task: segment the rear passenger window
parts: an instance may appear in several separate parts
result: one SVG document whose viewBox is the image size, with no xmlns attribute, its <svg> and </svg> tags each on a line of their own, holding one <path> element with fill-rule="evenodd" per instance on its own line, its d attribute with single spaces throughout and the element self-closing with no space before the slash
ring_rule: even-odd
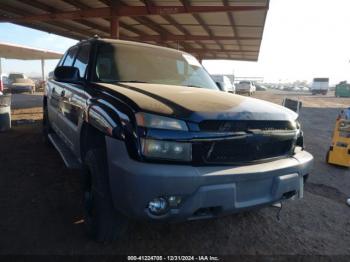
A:
<svg viewBox="0 0 350 262">
<path fill-rule="evenodd" d="M 72 66 L 73 64 L 74 59 L 78 50 L 78 48 L 76 47 L 74 47 L 69 50 L 67 55 L 64 61 L 63 66 Z"/>
<path fill-rule="evenodd" d="M 80 73 L 80 77 L 84 77 L 85 75 L 86 69 L 88 64 L 90 48 L 90 45 L 87 44 L 80 47 L 77 57 L 74 63 L 74 67 L 76 67 L 78 68 Z"/>
</svg>

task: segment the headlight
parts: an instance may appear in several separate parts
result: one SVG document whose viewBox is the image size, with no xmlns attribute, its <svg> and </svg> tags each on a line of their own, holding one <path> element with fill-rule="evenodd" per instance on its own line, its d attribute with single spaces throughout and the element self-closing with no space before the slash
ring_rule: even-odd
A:
<svg viewBox="0 0 350 262">
<path fill-rule="evenodd" d="M 152 158 L 169 160 L 178 161 L 191 161 L 192 157 L 192 147 L 191 143 L 174 142 L 142 138 L 141 140 L 142 150 L 142 154 L 147 157 Z"/>
<path fill-rule="evenodd" d="M 188 128 L 185 122 L 181 120 L 166 117 L 147 113 L 143 113 L 141 112 L 136 114 L 136 119 L 138 126 L 146 127 L 151 128 L 165 129 L 172 130 L 177 130 L 188 131 Z"/>
<path fill-rule="evenodd" d="M 300 130 L 301 129 L 301 125 L 299 121 L 297 120 L 293 122 L 292 121 L 292 126 L 295 127 L 295 128 Z"/>
<path fill-rule="evenodd" d="M 340 121 L 339 126 L 339 131 L 343 131 L 347 132 L 345 131 L 350 131 L 350 121 Z"/>
<path fill-rule="evenodd" d="M 296 146 L 298 146 L 302 148 L 304 148 L 304 143 L 303 132 L 301 132 L 296 141 Z"/>
</svg>

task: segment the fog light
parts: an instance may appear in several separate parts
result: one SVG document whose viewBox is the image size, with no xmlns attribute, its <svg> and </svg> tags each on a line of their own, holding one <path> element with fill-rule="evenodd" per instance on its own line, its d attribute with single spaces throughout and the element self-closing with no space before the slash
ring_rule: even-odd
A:
<svg viewBox="0 0 350 262">
<path fill-rule="evenodd" d="M 169 206 L 173 208 L 174 208 L 180 205 L 180 204 L 182 200 L 182 198 L 178 196 L 170 196 L 168 199 Z"/>
<path fill-rule="evenodd" d="M 149 211 L 153 214 L 158 215 L 164 214 L 167 211 L 168 207 L 168 202 L 165 198 L 159 197 L 161 198 L 156 198 L 149 202 L 148 207 Z"/>
</svg>

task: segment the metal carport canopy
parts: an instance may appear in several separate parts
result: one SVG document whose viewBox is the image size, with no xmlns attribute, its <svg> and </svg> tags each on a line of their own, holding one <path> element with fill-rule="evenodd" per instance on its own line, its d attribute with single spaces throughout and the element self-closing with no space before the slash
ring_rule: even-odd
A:
<svg viewBox="0 0 350 262">
<path fill-rule="evenodd" d="M 11 59 L 28 60 L 41 60 L 42 74 L 42 75 L 43 80 L 45 75 L 44 68 L 44 61 L 50 59 L 60 59 L 62 55 L 62 53 L 47 50 L 39 49 L 23 46 L 6 43 L 0 42 L 0 75 L 2 70 L 1 62 L 1 58 Z"/>
<path fill-rule="evenodd" d="M 193 54 L 200 59 L 224 59 L 256 61 L 258 57 L 270 0 L 216 0 L 212 1 L 204 0 L 60 0 L 13 0 L 2 2 L 0 6 L 0 22 L 9 22 L 76 39 L 85 39 L 95 35 L 150 43 L 183 50 Z"/>
<path fill-rule="evenodd" d="M 33 48 L 24 46 L 11 44 L 2 42 L 0 42 L 0 57 L 3 58 L 12 59 L 29 60 L 56 59 L 60 59 L 62 55 L 62 53 L 46 50 Z"/>
</svg>

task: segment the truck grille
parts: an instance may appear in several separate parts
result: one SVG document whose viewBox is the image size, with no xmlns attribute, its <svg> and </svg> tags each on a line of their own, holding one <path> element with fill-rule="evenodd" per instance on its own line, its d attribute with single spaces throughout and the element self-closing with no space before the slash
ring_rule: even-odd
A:
<svg viewBox="0 0 350 262">
<path fill-rule="evenodd" d="M 273 121 L 251 120 L 246 120 L 228 121 L 208 120 L 200 122 L 199 127 L 201 131 L 210 132 L 233 132 L 246 131 L 250 129 L 269 130 L 294 130 L 295 128 L 292 123 L 293 122 L 287 121 Z"/>
<path fill-rule="evenodd" d="M 249 138 L 245 138 L 229 140 L 215 141 L 207 141 L 196 144 L 195 150 L 201 159 L 199 161 L 203 163 L 231 164 L 238 163 L 259 161 L 284 156 L 291 154 L 295 143 L 295 137 L 290 137 L 282 138 L 278 134 L 284 131 L 291 131 L 296 128 L 288 121 L 203 121 L 200 125 L 201 131 L 212 132 L 240 132 L 249 130 L 256 130 L 269 131 L 267 135 L 256 135 L 252 134 Z"/>
<path fill-rule="evenodd" d="M 202 144 L 202 161 L 209 163 L 230 163 L 247 162 L 251 162 L 283 156 L 290 154 L 293 147 L 293 140 L 287 140 L 285 141 L 272 141 L 264 143 L 258 142 L 251 143 L 244 141 L 224 141 L 208 143 L 208 142 Z"/>
</svg>

